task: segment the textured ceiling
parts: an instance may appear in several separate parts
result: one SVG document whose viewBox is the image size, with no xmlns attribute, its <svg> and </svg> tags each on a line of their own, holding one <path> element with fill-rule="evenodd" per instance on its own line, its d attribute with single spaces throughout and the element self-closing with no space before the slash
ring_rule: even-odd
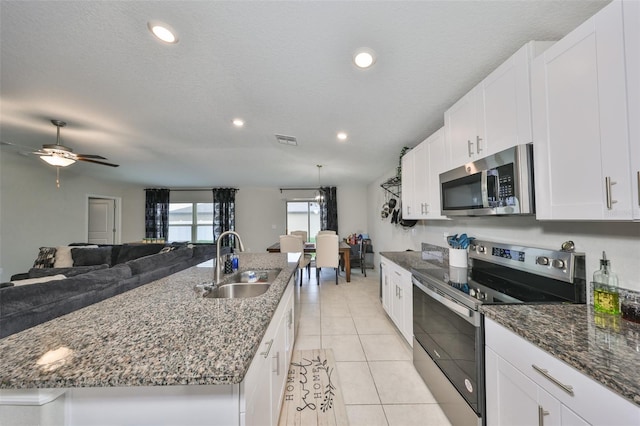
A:
<svg viewBox="0 0 640 426">
<path fill-rule="evenodd" d="M 34 148 L 55 142 L 55 128 L 48 120 L 59 119 L 69 122 L 62 132 L 62 143 L 80 153 L 99 154 L 122 166 L 116 169 L 87 163 L 74 164 L 65 171 L 105 179 L 169 187 L 248 186 L 294 187 L 318 185 L 317 164 L 322 164 L 321 184 L 369 183 L 396 166 L 402 146 L 414 146 L 443 125 L 443 112 L 528 40 L 557 40 L 604 6 L 608 1 L 258 1 L 5 1 L 0 1 L 0 140 Z M 180 43 L 168 46 L 153 39 L 146 26 L 149 20 L 164 21 L 176 30 Z M 350 61 L 354 51 L 362 46 L 373 49 L 379 57 L 370 70 L 357 70 Z M 275 134 L 296 136 L 297 148 L 276 143 Z M 241 116 L 247 123 L 241 130 L 233 127 L 230 120 Z M 347 142 L 336 140 L 337 131 L 347 131 Z M 3 146 L 1 155 L 19 155 Z M 35 157 L 34 162 L 50 168 Z"/>
</svg>

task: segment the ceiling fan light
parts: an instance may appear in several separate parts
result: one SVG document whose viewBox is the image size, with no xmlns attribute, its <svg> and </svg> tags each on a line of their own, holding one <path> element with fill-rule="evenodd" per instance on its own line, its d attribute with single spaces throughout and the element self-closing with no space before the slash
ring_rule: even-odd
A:
<svg viewBox="0 0 640 426">
<path fill-rule="evenodd" d="M 47 156 L 41 156 L 40 159 L 53 166 L 60 167 L 66 167 L 76 162 L 74 161 L 76 160 L 62 156 L 58 155 L 53 154 L 55 155 Z"/>
</svg>

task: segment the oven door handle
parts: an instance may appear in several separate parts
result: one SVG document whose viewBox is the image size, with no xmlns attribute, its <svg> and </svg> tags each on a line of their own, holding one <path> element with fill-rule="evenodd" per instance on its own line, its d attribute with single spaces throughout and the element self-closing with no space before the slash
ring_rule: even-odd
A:
<svg viewBox="0 0 640 426">
<path fill-rule="evenodd" d="M 421 290 L 429 296 L 448 308 L 452 311 L 468 321 L 473 317 L 474 311 L 459 304 L 443 296 L 428 288 L 414 278 L 413 283 Z"/>
</svg>

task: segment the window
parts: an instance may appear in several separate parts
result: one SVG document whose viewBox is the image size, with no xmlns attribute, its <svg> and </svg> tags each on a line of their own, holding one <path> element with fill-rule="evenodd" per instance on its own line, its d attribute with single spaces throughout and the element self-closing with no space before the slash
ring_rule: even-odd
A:
<svg viewBox="0 0 640 426">
<path fill-rule="evenodd" d="M 314 201 L 287 201 L 287 228 L 288 232 L 299 230 L 306 230 L 307 232 L 309 241 L 315 242 L 315 237 L 320 229 L 320 207 L 318 203 Z"/>
<path fill-rule="evenodd" d="M 177 241 L 184 241 L 204 243 L 213 243 L 213 203 L 170 203 L 169 208 L 169 231 L 168 240 L 172 242 Z"/>
</svg>

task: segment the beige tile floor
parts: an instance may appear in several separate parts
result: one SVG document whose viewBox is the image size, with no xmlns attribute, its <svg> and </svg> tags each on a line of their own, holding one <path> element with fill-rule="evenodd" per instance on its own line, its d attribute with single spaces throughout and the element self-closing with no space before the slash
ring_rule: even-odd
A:
<svg viewBox="0 0 640 426">
<path fill-rule="evenodd" d="M 384 311 L 379 299 L 379 277 L 377 271 L 368 270 L 366 279 L 359 270 L 351 272 L 351 283 L 347 283 L 343 271 L 340 276 L 339 285 L 335 285 L 334 271 L 327 269 L 321 274 L 321 286 L 317 285 L 314 269 L 309 280 L 305 273 L 302 287 L 296 287 L 299 292 L 301 317 L 294 349 L 332 348 L 337 365 L 339 383 L 343 391 L 350 426 L 371 425 L 407 426 L 416 425 L 450 425 L 447 419 L 413 366 L 411 348 L 399 333 Z"/>
</svg>

